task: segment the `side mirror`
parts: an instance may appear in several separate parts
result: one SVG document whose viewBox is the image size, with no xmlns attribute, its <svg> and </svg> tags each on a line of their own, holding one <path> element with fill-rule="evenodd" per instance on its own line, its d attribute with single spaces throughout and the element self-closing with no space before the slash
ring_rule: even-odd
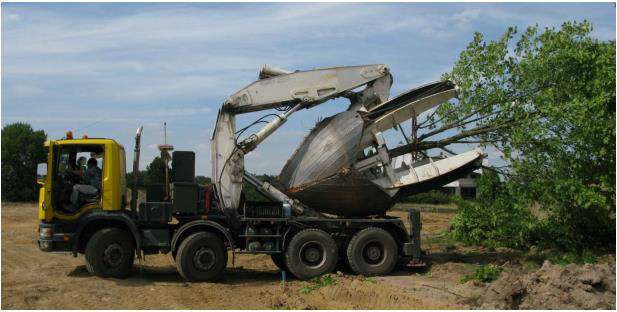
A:
<svg viewBox="0 0 617 312">
<path fill-rule="evenodd" d="M 37 166 L 37 183 L 44 186 L 47 175 L 47 163 L 39 163 Z"/>
</svg>

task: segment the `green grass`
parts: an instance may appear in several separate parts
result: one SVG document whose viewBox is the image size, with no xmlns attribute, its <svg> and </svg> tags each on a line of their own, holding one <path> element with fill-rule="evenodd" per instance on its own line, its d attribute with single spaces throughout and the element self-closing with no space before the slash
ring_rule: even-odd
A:
<svg viewBox="0 0 617 312">
<path fill-rule="evenodd" d="M 330 285 L 334 285 L 337 283 L 331 275 L 323 275 L 314 278 L 309 281 L 311 285 L 304 287 L 300 290 L 301 293 L 306 294 L 310 293 L 314 290 Z"/>
<path fill-rule="evenodd" d="M 479 268 L 473 273 L 464 277 L 460 282 L 463 283 L 473 280 L 482 281 L 480 282 L 488 283 L 493 281 L 497 279 L 502 272 L 503 268 L 495 265 L 484 265 Z"/>
<path fill-rule="evenodd" d="M 432 245 L 441 246 L 455 246 L 459 242 L 455 240 L 452 236 L 450 232 L 443 232 L 438 235 L 434 236 L 430 236 L 425 238 L 425 242 L 428 246 Z"/>
<path fill-rule="evenodd" d="M 585 250 L 579 253 L 571 253 L 573 252 L 565 253 L 560 253 L 550 254 L 547 258 L 551 263 L 555 264 L 564 265 L 573 263 L 577 264 L 581 264 L 590 263 L 592 264 L 597 262 L 597 258 L 591 251 Z"/>
</svg>

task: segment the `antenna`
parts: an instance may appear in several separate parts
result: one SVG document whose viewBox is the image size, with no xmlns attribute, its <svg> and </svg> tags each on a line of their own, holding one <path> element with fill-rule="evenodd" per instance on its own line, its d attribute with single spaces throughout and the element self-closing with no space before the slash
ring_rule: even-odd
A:
<svg viewBox="0 0 617 312">
<path fill-rule="evenodd" d="M 164 122 L 164 144 L 162 145 L 158 145 L 158 148 L 161 152 L 161 158 L 164 162 L 165 166 L 165 183 L 166 195 L 165 200 L 171 200 L 170 196 L 169 175 L 168 171 L 169 169 L 168 162 L 172 160 L 172 155 L 171 157 L 170 151 L 174 150 L 173 145 L 171 145 L 167 144 L 166 122 Z"/>
</svg>

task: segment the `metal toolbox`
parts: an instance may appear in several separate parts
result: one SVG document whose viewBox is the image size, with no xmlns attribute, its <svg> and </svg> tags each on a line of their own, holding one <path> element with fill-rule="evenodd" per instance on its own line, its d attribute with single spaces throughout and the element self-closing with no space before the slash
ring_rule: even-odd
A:
<svg viewBox="0 0 617 312">
<path fill-rule="evenodd" d="M 176 214 L 183 215 L 187 216 L 188 215 L 192 216 L 201 214 L 203 211 L 203 196 L 200 196 L 200 189 L 199 185 L 195 183 L 191 183 L 173 182 L 173 212 Z"/>
</svg>

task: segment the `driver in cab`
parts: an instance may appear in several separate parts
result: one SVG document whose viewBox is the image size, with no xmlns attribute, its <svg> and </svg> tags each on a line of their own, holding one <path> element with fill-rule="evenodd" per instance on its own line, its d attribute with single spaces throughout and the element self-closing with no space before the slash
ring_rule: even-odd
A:
<svg viewBox="0 0 617 312">
<path fill-rule="evenodd" d="M 82 181 L 86 184 L 74 184 L 70 199 L 71 201 L 71 206 L 70 210 L 74 212 L 78 209 L 77 203 L 78 197 L 80 193 L 86 195 L 95 195 L 100 191 L 101 187 L 101 182 L 102 170 L 98 168 L 96 159 L 90 158 L 87 163 L 87 169 L 83 172 L 82 177 Z"/>
</svg>

